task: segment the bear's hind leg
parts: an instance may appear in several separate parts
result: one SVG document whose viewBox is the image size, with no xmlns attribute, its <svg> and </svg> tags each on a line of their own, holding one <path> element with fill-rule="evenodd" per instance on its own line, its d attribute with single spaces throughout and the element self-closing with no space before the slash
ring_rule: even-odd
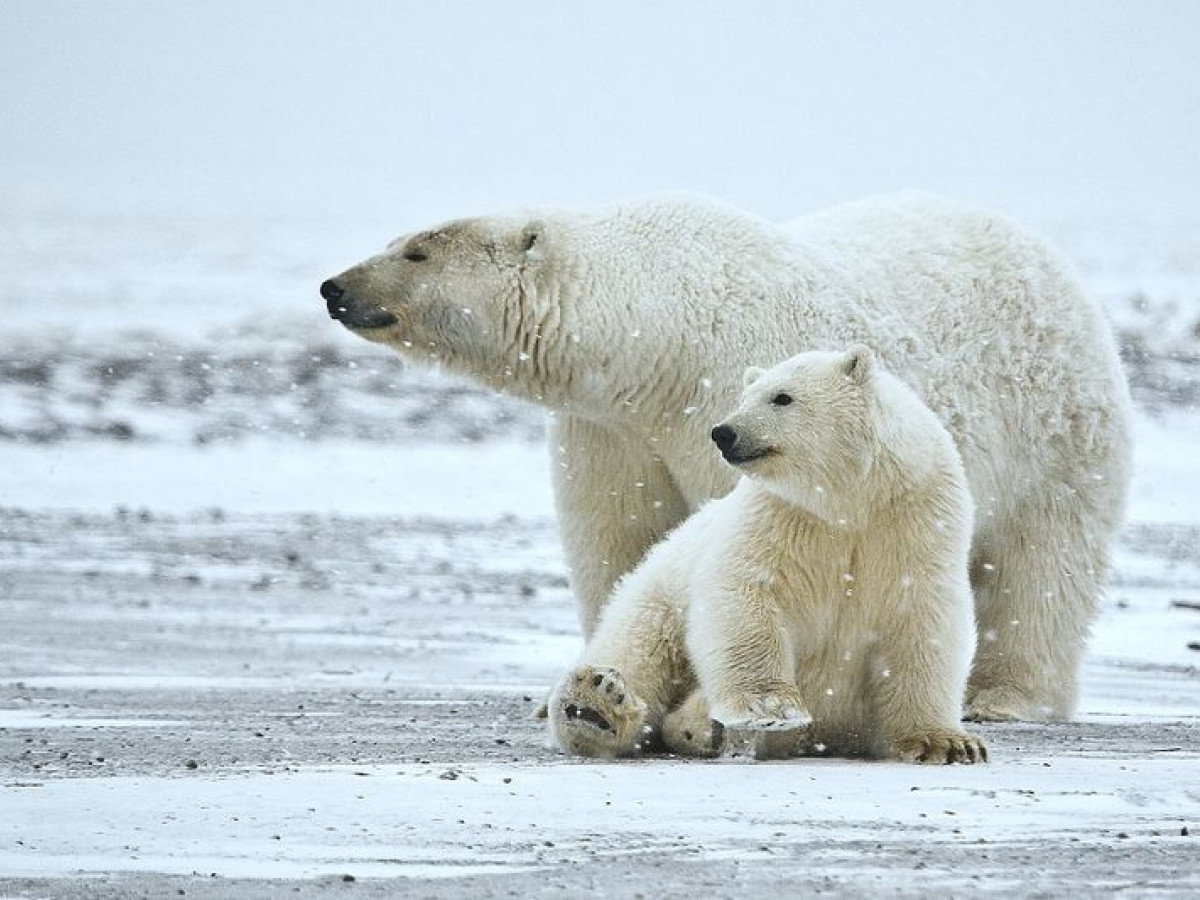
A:
<svg viewBox="0 0 1200 900">
<path fill-rule="evenodd" d="M 583 665 L 567 675 L 550 701 L 550 715 L 557 740 L 569 752 L 588 757 L 615 757 L 632 753 L 639 749 L 644 735 L 647 706 L 629 687 L 618 671 L 612 669 Z"/>
<path fill-rule="evenodd" d="M 1041 509 L 1013 518 L 1006 527 L 978 543 L 972 568 L 978 641 L 966 697 L 965 718 L 978 721 L 1020 720 L 1037 721 L 1068 719 L 1074 713 L 1078 690 L 1079 668 L 1108 571 L 1108 533 L 1095 534 L 1095 526 L 1074 512 L 1070 498 L 1047 499 Z"/>
<path fill-rule="evenodd" d="M 701 690 L 697 688 L 679 707 L 667 715 L 662 726 L 662 743 L 669 752 L 683 756 L 712 758 L 724 753 L 735 755 L 743 754 L 758 759 L 780 759 L 797 757 L 811 752 L 811 741 L 806 719 L 788 722 L 781 718 L 765 721 L 764 727 L 728 728 L 710 716 L 707 702 Z"/>
<path fill-rule="evenodd" d="M 662 728 L 662 742 L 669 752 L 685 756 L 714 757 L 720 753 L 723 745 L 724 726 L 710 717 L 707 702 L 701 690 L 697 687 L 681 705 L 666 716 Z"/>
<path fill-rule="evenodd" d="M 609 757 L 633 754 L 655 740 L 667 710 L 679 703 L 694 688 L 695 680 L 686 656 L 683 633 L 686 594 L 669 584 L 669 573 L 661 577 L 643 567 L 628 577 L 617 590 L 576 668 L 567 674 L 553 693 L 549 706 L 550 727 L 558 742 L 566 751 L 587 756 Z"/>
</svg>

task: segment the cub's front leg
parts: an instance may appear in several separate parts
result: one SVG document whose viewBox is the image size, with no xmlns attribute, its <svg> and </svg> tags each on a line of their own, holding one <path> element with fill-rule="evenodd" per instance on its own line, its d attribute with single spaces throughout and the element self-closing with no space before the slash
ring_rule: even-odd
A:
<svg viewBox="0 0 1200 900">
<path fill-rule="evenodd" d="M 812 720 L 803 698 L 794 681 L 795 656 L 788 630 L 775 600 L 760 588 L 746 585 L 731 584 L 697 598 L 688 623 L 688 646 L 702 692 L 708 700 L 710 716 L 726 728 L 793 729 L 806 727 Z"/>
<path fill-rule="evenodd" d="M 935 582 L 899 599 L 899 609 L 905 612 L 891 616 L 888 629 L 881 628 L 873 678 L 879 713 L 894 756 L 904 761 L 937 764 L 986 762 L 988 757 L 985 742 L 962 729 L 959 719 L 974 640 L 969 604 L 969 589 L 964 580 L 948 579 L 943 583 Z"/>
<path fill-rule="evenodd" d="M 941 764 L 963 763 L 967 764 L 988 762 L 988 754 L 985 742 L 959 728 L 951 729 L 933 729 L 925 728 L 893 741 L 893 752 L 900 761 L 920 763 Z"/>
</svg>

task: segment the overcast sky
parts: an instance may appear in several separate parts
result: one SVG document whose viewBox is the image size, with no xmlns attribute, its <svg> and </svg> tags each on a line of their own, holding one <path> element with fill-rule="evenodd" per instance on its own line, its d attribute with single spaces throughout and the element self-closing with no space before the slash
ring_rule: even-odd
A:
<svg viewBox="0 0 1200 900">
<path fill-rule="evenodd" d="M 5 0 L 0 5 L 0 199 L 6 191 L 49 185 L 85 192 L 285 190 L 324 206 L 363 203 L 451 213 L 547 203 L 594 202 L 659 188 L 701 189 L 775 217 L 812 198 L 911 185 L 959 192 L 1167 190 L 1200 198 L 1200 2 L 777 2 L 329 2 L 78 2 Z"/>
</svg>

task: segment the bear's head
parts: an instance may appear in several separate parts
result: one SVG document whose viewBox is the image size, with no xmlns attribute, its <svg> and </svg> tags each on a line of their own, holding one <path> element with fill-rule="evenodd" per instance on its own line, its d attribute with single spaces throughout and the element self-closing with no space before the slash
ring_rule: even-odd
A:
<svg viewBox="0 0 1200 900">
<path fill-rule="evenodd" d="M 525 333 L 529 325 L 514 314 L 533 302 L 533 280 L 544 257 L 545 225 L 533 218 L 490 217 L 452 221 L 436 228 L 396 239 L 386 250 L 325 281 L 319 288 L 331 317 L 361 337 L 390 346 L 414 360 L 439 363 L 488 381 L 503 382 L 506 368 L 535 351 L 536 337 Z"/>
<path fill-rule="evenodd" d="M 782 497 L 807 507 L 827 509 L 833 498 L 856 494 L 869 473 L 879 445 L 874 399 L 875 361 L 869 348 L 858 346 L 846 352 L 811 351 L 800 354 L 768 370 L 752 368 L 745 371 L 743 396 L 736 410 L 710 433 L 726 461 Z"/>
</svg>

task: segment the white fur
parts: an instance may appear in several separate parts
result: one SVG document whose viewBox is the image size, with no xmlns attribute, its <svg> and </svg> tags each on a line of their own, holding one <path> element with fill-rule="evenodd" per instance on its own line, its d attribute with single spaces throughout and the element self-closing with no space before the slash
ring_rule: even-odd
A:
<svg viewBox="0 0 1200 900">
<path fill-rule="evenodd" d="M 977 504 L 971 569 L 980 642 L 969 689 L 969 711 L 980 719 L 1068 717 L 1075 702 L 1078 664 L 1108 568 L 1109 548 L 1120 524 L 1129 471 L 1129 401 L 1109 327 L 1053 252 L 1000 216 L 923 193 L 904 193 L 846 204 L 780 227 L 699 197 L 654 197 L 592 212 L 555 211 L 458 221 L 397 241 L 388 251 L 337 276 L 350 294 L 395 313 L 399 324 L 359 333 L 549 407 L 553 417 L 549 438 L 561 530 L 585 636 L 591 634 L 615 581 L 634 567 L 652 544 L 708 499 L 728 493 L 735 479 L 708 446 L 707 430 L 737 397 L 744 368 L 806 350 L 866 344 L 939 416 L 957 444 Z M 421 263 L 403 257 L 416 247 L 429 257 Z"/>
<path fill-rule="evenodd" d="M 738 467 L 748 474 L 727 497 L 709 504 L 669 535 L 619 587 L 581 661 L 581 670 L 618 672 L 622 701 L 645 712 L 640 724 L 658 731 L 692 681 L 689 660 L 710 712 L 699 705 L 691 714 L 691 730 L 702 732 L 708 715 L 729 726 L 802 725 L 813 719 L 810 742 L 826 752 L 937 759 L 982 755 L 982 746 L 957 725 L 974 642 L 968 559 L 973 508 L 961 463 L 949 434 L 908 388 L 875 367 L 864 350 L 850 354 L 804 353 L 755 378 L 726 424 L 736 431 L 740 450 L 767 453 Z M 615 718 L 603 696 L 578 699 L 573 674 L 560 686 L 551 704 L 551 723 L 565 748 L 591 756 L 631 752 L 612 730 L 589 729 L 561 712 L 567 704 L 587 705 L 611 723 Z M 662 652 L 660 637 L 686 630 L 687 661 Z M 665 734 L 669 748 L 684 751 L 674 736 Z M 772 402 L 784 393 L 787 406 Z"/>
</svg>

